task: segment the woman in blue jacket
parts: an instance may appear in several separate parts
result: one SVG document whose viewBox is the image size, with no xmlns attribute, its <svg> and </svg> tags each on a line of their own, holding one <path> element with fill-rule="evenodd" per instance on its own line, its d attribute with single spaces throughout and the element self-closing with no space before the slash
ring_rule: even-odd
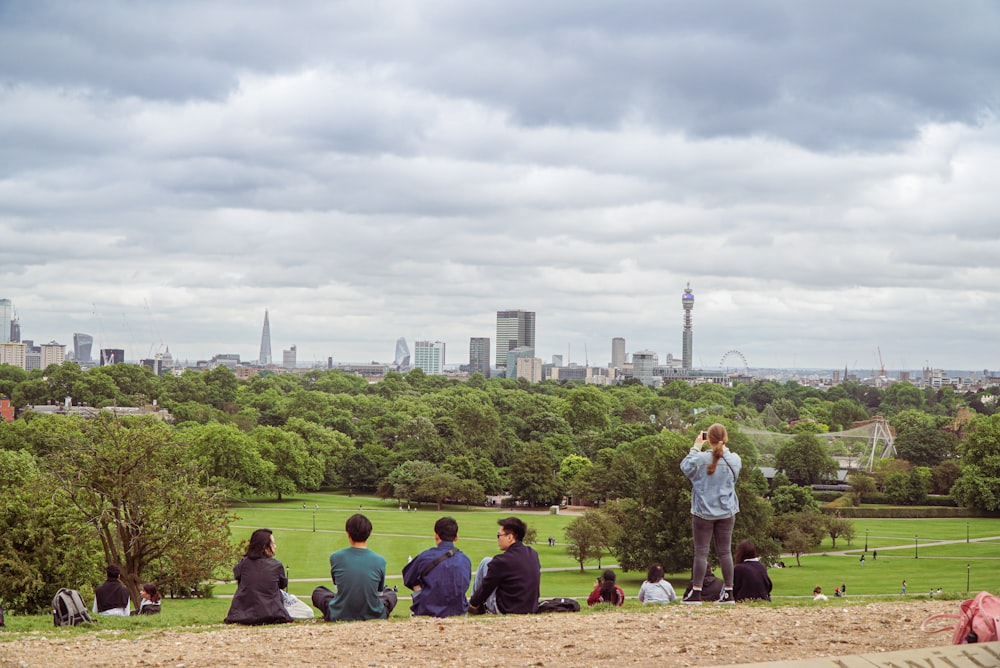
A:
<svg viewBox="0 0 1000 668">
<path fill-rule="evenodd" d="M 681 462 L 680 468 L 692 482 L 692 495 L 691 506 L 694 552 L 692 580 L 692 589 L 684 598 L 683 603 L 699 605 L 702 601 L 702 584 L 707 567 L 707 559 L 710 543 L 714 537 L 716 553 L 723 574 L 724 588 L 718 603 L 734 603 L 733 592 L 733 558 L 731 550 L 732 533 L 739 504 L 735 489 L 741 466 L 741 458 L 727 448 L 728 434 L 724 426 L 716 422 L 705 432 L 700 433 L 689 453 Z M 702 449 L 706 441 L 712 446 L 707 452 Z"/>
</svg>

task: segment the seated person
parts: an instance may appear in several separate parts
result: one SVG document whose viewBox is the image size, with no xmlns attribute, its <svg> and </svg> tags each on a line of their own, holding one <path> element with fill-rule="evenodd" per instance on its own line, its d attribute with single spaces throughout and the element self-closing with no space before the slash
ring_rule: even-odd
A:
<svg viewBox="0 0 1000 668">
<path fill-rule="evenodd" d="M 589 596 L 587 601 L 588 605 L 592 606 L 599 603 L 610 603 L 617 606 L 623 605 L 625 597 L 621 588 L 616 585 L 616 577 L 614 572 L 610 570 L 605 570 L 600 578 L 597 578 L 595 587 Z"/>
<path fill-rule="evenodd" d="M 434 524 L 434 538 L 436 546 L 422 552 L 402 569 L 404 585 L 412 590 L 411 614 L 443 617 L 466 614 L 468 607 L 466 595 L 471 577 L 471 560 L 454 545 L 458 535 L 458 522 L 450 517 L 442 517 Z"/>
<path fill-rule="evenodd" d="M 702 600 L 708 602 L 718 600 L 722 594 L 723 588 L 723 581 L 717 578 L 714 574 L 711 567 L 709 567 L 703 581 L 702 596 Z M 685 597 L 693 588 L 690 583 L 685 591 Z"/>
<path fill-rule="evenodd" d="M 650 603 L 669 603 L 675 601 L 677 597 L 672 585 L 664 579 L 664 570 L 661 564 L 655 563 L 648 568 L 647 577 L 639 589 L 638 599 L 645 604 Z"/>
<path fill-rule="evenodd" d="M 159 614 L 161 609 L 161 601 L 162 597 L 154 583 L 144 583 L 140 593 L 141 599 L 138 612 L 137 614 Z"/>
<path fill-rule="evenodd" d="M 500 528 L 497 539 L 501 553 L 480 563 L 473 586 L 473 593 L 469 602 L 469 612 L 476 615 L 487 611 L 496 614 L 532 614 L 537 613 L 541 571 L 538 553 L 522 543 L 527 530 L 525 523 L 516 517 L 509 517 L 497 521 Z"/>
<path fill-rule="evenodd" d="M 130 616 L 131 600 L 128 590 L 120 580 L 120 568 L 114 564 L 109 564 L 106 568 L 106 581 L 95 589 L 95 598 L 92 610 L 99 615 L 112 616 Z"/>
<path fill-rule="evenodd" d="M 816 586 L 813 591 L 813 601 L 828 601 L 828 597 L 822 593 L 822 586 Z"/>
<path fill-rule="evenodd" d="M 312 604 L 321 611 L 325 621 L 351 621 L 388 618 L 397 603 L 397 596 L 394 591 L 385 587 L 385 577 L 386 559 L 366 547 L 373 528 L 369 519 L 361 514 L 354 514 L 346 521 L 345 528 L 350 546 L 332 553 L 329 559 L 331 566 L 331 577 L 337 588 L 336 593 L 323 586 L 317 587 L 312 594 Z"/>
<path fill-rule="evenodd" d="M 233 623 L 247 625 L 255 625 L 292 622 L 292 620 L 285 608 L 280 590 L 287 587 L 288 580 L 282 563 L 274 558 L 276 546 L 271 529 L 257 529 L 252 535 L 246 549 L 245 555 L 235 566 L 233 571 L 237 586 L 225 623 Z"/>
<path fill-rule="evenodd" d="M 760 600 L 771 601 L 772 582 L 768 575 L 766 566 L 760 562 L 755 545 L 752 540 L 743 540 L 738 545 L 735 552 L 734 579 L 734 601 Z"/>
</svg>

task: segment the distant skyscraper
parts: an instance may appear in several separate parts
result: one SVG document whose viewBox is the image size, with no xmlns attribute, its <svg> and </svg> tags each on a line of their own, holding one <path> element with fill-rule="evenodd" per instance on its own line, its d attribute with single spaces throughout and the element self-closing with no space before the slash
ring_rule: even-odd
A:
<svg viewBox="0 0 1000 668">
<path fill-rule="evenodd" d="M 396 341 L 394 364 L 396 366 L 403 370 L 409 369 L 411 365 L 411 357 L 409 348 L 404 337 L 401 337 Z"/>
<path fill-rule="evenodd" d="M 266 309 L 262 332 L 259 357 L 259 365 L 266 366 L 272 364 L 271 340 L 269 326 L 269 315 Z"/>
<path fill-rule="evenodd" d="M 417 341 L 414 346 L 413 367 L 422 369 L 426 375 L 439 375 L 443 373 L 443 367 L 445 363 L 445 343 L 438 341 L 433 342 L 427 341 Z"/>
<path fill-rule="evenodd" d="M 92 362 L 92 354 L 93 336 L 85 333 L 73 333 L 73 339 L 74 357 L 77 362 Z"/>
<path fill-rule="evenodd" d="M 689 283 L 682 296 L 682 304 L 684 311 L 684 319 L 682 349 L 682 367 L 686 372 L 692 369 L 693 344 L 692 325 L 692 312 L 694 305 L 694 296 Z"/>
<path fill-rule="evenodd" d="M 294 369 L 297 365 L 297 345 L 293 345 L 287 350 L 283 350 L 283 354 L 282 367 L 289 369 Z"/>
<path fill-rule="evenodd" d="M 52 364 L 61 365 L 65 360 L 65 345 L 60 344 L 53 340 L 46 344 L 41 344 L 41 368 L 44 369 Z"/>
<path fill-rule="evenodd" d="M 0 299 L 0 343 L 12 341 L 10 337 L 13 311 L 12 302 L 8 299 Z"/>
<path fill-rule="evenodd" d="M 517 368 L 518 360 L 526 358 L 535 358 L 535 353 L 534 348 L 526 346 L 519 346 L 506 352 L 505 378 L 517 378 Z"/>
<path fill-rule="evenodd" d="M 654 382 L 654 369 L 657 364 L 658 356 L 655 352 L 648 350 L 642 350 L 632 354 L 633 377 L 639 379 L 644 385 L 653 386 Z"/>
<path fill-rule="evenodd" d="M 124 349 L 109 349 L 100 349 L 100 366 L 108 366 L 120 363 L 125 363 L 125 353 Z"/>
<path fill-rule="evenodd" d="M 468 371 L 469 375 L 476 373 L 480 373 L 486 378 L 490 378 L 490 337 L 470 337 L 469 362 L 469 367 Z"/>
<path fill-rule="evenodd" d="M 507 352 L 520 347 L 535 348 L 535 312 L 515 310 L 507 311 L 497 311 L 497 324 L 495 360 L 497 367 L 505 367 L 507 363 Z M 512 368 L 512 372 L 517 370 Z"/>
<path fill-rule="evenodd" d="M 14 311 L 10 326 L 10 342 L 21 342 L 21 329 L 16 311 Z"/>
<path fill-rule="evenodd" d="M 623 369 L 626 361 L 626 342 L 624 338 L 620 337 L 616 337 L 612 339 L 611 368 Z"/>
</svg>

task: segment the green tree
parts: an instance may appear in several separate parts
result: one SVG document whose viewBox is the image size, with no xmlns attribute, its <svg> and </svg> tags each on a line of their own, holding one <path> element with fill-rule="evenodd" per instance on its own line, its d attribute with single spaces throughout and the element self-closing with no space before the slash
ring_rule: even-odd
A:
<svg viewBox="0 0 1000 668">
<path fill-rule="evenodd" d="M 953 458 L 957 449 L 958 439 L 954 434 L 932 428 L 909 428 L 900 433 L 894 441 L 897 457 L 907 460 L 915 466 L 923 466 L 932 467 L 944 460 Z"/>
<path fill-rule="evenodd" d="M 122 578 L 136 606 L 147 569 L 155 569 L 159 582 L 183 576 L 190 584 L 212 577 L 217 568 L 231 564 L 235 554 L 229 540 L 229 517 L 226 512 L 224 494 L 202 484 L 202 474 L 166 425 L 152 418 L 120 418 L 104 413 L 84 422 L 69 418 L 76 430 L 53 436 L 44 465 L 54 488 L 53 500 L 73 508 L 79 520 L 87 524 L 101 545 L 105 561 L 122 565 Z"/>
<path fill-rule="evenodd" d="M 561 503 L 562 489 L 559 484 L 557 475 L 558 463 L 549 451 L 539 444 L 528 444 L 523 454 L 510 468 L 510 492 L 513 497 L 537 505 L 549 505 Z"/>
<path fill-rule="evenodd" d="M 801 512 L 806 510 L 818 512 L 819 506 L 812 492 L 811 488 L 794 485 L 789 485 L 776 488 L 772 493 L 771 504 L 776 515 L 782 515 Z"/>
<path fill-rule="evenodd" d="M 610 552 L 617 541 L 621 530 L 614 518 L 604 511 L 592 508 L 573 520 L 565 529 L 565 537 L 568 542 L 567 551 L 579 564 L 582 573 L 586 561 L 597 561 L 600 569 L 602 557 L 605 552 Z"/>
<path fill-rule="evenodd" d="M 68 583 L 88 582 L 101 571 L 100 546 L 87 525 L 80 521 L 76 509 L 57 502 L 53 499 L 51 487 L 36 466 L 34 458 L 28 451 L 0 451 L 0 485 L 4 490 L 4 501 L 0 507 L 0 597 L 8 613 L 27 614 L 40 614 L 49 610 L 53 593 Z"/>
<path fill-rule="evenodd" d="M 273 473 L 268 482 L 267 491 L 276 495 L 279 501 L 286 495 L 319 488 L 323 478 L 324 462 L 311 454 L 302 438 L 298 434 L 276 427 L 262 426 L 254 429 L 251 434 L 263 459 L 273 465 Z"/>
<path fill-rule="evenodd" d="M 825 533 L 824 519 L 820 513 L 813 511 L 800 512 L 777 516 L 774 521 L 774 534 L 779 539 L 784 550 L 795 554 L 797 566 L 801 566 L 800 555 L 809 552 L 820 544 Z"/>
<path fill-rule="evenodd" d="M 864 501 L 865 497 L 869 497 L 876 493 L 876 484 L 875 479 L 870 475 L 859 471 L 855 471 L 848 474 L 847 480 L 851 487 L 852 505 L 858 506 Z"/>
<path fill-rule="evenodd" d="M 842 537 L 850 543 L 855 534 L 854 524 L 850 520 L 834 516 L 825 516 L 825 528 L 827 535 L 831 536 L 832 544 L 832 548 L 836 550 L 836 543 L 838 538 Z"/>
<path fill-rule="evenodd" d="M 186 457 L 195 463 L 205 476 L 204 483 L 227 491 L 229 495 L 239 498 L 263 493 L 267 491 L 276 466 L 262 457 L 256 441 L 233 425 L 210 423 L 180 430 L 177 434 L 178 440 L 186 446 Z"/>
<path fill-rule="evenodd" d="M 785 472 L 793 483 L 804 485 L 818 484 L 834 476 L 837 470 L 837 464 L 828 453 L 822 441 L 813 434 L 801 433 L 795 435 L 790 441 L 779 447 L 775 456 L 775 467 Z"/>
</svg>

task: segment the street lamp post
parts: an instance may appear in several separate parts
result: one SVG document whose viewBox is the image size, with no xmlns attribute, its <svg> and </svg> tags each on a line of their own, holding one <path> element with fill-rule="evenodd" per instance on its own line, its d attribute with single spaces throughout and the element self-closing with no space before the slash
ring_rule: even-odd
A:
<svg viewBox="0 0 1000 668">
<path fill-rule="evenodd" d="M 314 511 L 312 514 L 312 530 L 315 534 L 316 530 L 316 516 Z"/>
<path fill-rule="evenodd" d="M 966 592 L 969 592 L 971 589 L 971 563 L 967 563 L 967 587 Z"/>
<path fill-rule="evenodd" d="M 866 535 L 865 546 L 864 550 L 866 554 L 868 550 L 868 537 L 869 531 L 870 530 L 866 529 Z"/>
<path fill-rule="evenodd" d="M 917 559 L 918 557 L 918 537 L 919 536 L 915 535 L 915 557 L 913 558 Z"/>
<path fill-rule="evenodd" d="M 968 521 L 966 524 L 967 532 L 967 544 L 970 542 L 969 525 Z"/>
</svg>

